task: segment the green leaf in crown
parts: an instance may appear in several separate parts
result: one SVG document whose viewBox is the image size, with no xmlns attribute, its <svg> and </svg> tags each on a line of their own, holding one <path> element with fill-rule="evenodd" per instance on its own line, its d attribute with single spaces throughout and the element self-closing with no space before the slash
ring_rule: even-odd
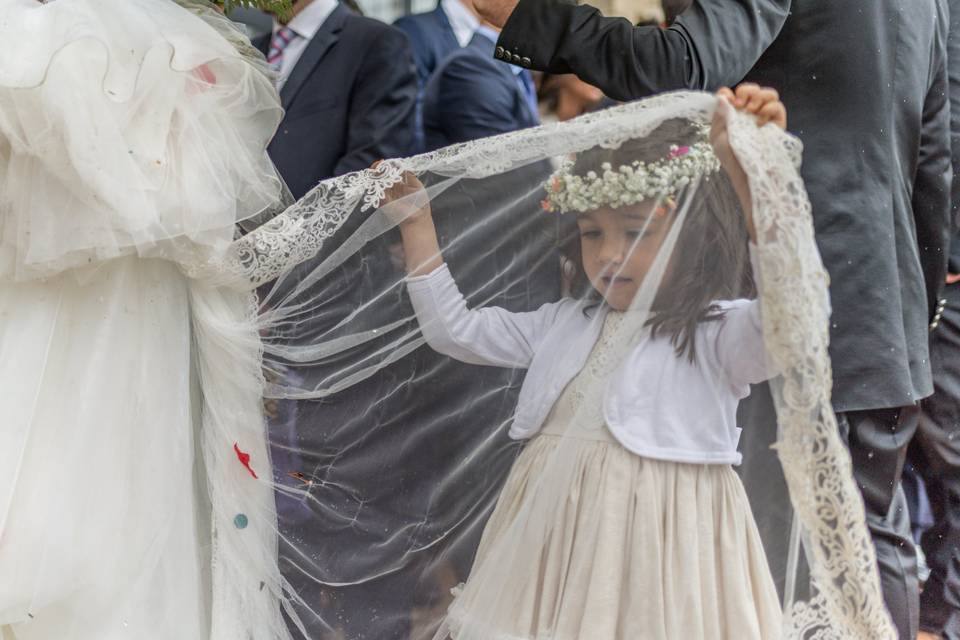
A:
<svg viewBox="0 0 960 640">
<path fill-rule="evenodd" d="M 292 9 L 293 0 L 215 0 L 216 3 L 221 5 L 228 14 L 232 9 L 239 8 L 251 8 L 273 13 L 283 17 L 289 16 Z"/>
</svg>

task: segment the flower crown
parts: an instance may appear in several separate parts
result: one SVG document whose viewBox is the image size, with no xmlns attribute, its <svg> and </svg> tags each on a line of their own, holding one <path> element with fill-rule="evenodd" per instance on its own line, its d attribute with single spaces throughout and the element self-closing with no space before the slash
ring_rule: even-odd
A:
<svg viewBox="0 0 960 640">
<path fill-rule="evenodd" d="M 545 185 L 547 195 L 540 205 L 546 212 L 586 212 L 606 206 L 614 208 L 633 205 L 648 199 L 672 199 L 685 187 L 698 177 L 718 172 L 721 164 L 706 136 L 709 128 L 699 127 L 701 140 L 689 146 L 672 145 L 666 158 L 652 162 L 634 161 L 615 170 L 609 162 L 601 163 L 599 176 L 596 171 L 589 171 L 583 176 L 572 173 L 573 161 L 568 161 L 555 172 Z"/>
</svg>

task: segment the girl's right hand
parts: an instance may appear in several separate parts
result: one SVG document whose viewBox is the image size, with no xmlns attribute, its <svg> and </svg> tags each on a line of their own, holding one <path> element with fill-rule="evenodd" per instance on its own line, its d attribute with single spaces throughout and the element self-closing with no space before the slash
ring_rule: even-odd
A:
<svg viewBox="0 0 960 640">
<path fill-rule="evenodd" d="M 398 183 L 385 190 L 385 194 L 380 206 L 381 211 L 399 227 L 402 243 L 402 256 L 409 276 L 421 276 L 430 274 L 442 265 L 443 261 L 432 217 L 427 190 L 417 177 L 409 172 L 405 172 Z M 379 166 L 379 161 L 373 167 Z"/>
<path fill-rule="evenodd" d="M 428 194 L 424 186 L 415 174 L 409 172 L 404 172 L 401 181 L 385 190 L 384 198 L 380 204 L 381 209 L 388 218 L 399 226 L 404 227 L 430 217 L 431 213 Z M 382 161 L 376 161 L 371 168 L 375 169 Z"/>
</svg>

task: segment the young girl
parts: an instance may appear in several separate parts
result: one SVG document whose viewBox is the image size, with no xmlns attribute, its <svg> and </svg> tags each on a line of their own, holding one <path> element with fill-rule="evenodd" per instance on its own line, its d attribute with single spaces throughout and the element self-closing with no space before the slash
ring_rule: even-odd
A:
<svg viewBox="0 0 960 640">
<path fill-rule="evenodd" d="M 571 288 L 578 298 L 566 298 L 529 313 L 512 313 L 499 308 L 468 309 L 442 258 L 428 206 L 400 222 L 408 273 L 408 288 L 425 340 L 437 351 L 467 363 L 528 369 L 509 435 L 531 441 L 516 461 L 484 533 L 468 582 L 461 589 L 438 636 L 458 639 L 567 640 L 774 638 L 780 634 L 780 605 L 744 491 L 731 465 L 740 463 L 735 411 L 751 384 L 767 378 L 758 301 L 731 300 L 739 291 L 747 254 L 746 235 L 754 236 L 747 178 L 732 152 L 726 133 L 727 103 L 784 128 L 786 113 L 775 92 L 746 84 L 733 93 L 725 89 L 708 139 L 689 121 L 667 121 L 658 132 L 675 144 L 628 143 L 616 150 L 594 149 L 581 153 L 571 167 L 560 169 L 548 185 L 545 210 L 575 215 L 578 235 L 564 251 L 577 267 Z M 710 196 L 732 188 L 743 212 L 715 210 Z M 647 330 L 648 339 L 620 342 L 632 322 Z M 397 198 L 421 187 L 409 179 L 389 196 Z M 685 203 L 684 190 L 690 180 L 700 181 L 697 197 Z M 663 280 L 652 296 L 643 285 L 648 277 Z M 658 183 L 634 181 L 640 174 L 658 176 Z"/>
</svg>

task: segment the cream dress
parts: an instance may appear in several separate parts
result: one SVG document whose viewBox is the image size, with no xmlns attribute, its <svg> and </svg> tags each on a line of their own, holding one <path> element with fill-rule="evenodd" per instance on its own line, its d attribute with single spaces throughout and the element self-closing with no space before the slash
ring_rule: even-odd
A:
<svg viewBox="0 0 960 640">
<path fill-rule="evenodd" d="M 451 607 L 445 629 L 455 638 L 510 640 L 769 639 L 779 637 L 782 611 L 742 483 L 730 465 L 687 464 L 643 458 L 624 449 L 605 427 L 601 411 L 602 381 L 616 362 L 613 338 L 625 314 L 610 312 L 600 338 L 582 371 L 571 381 L 556 404 L 543 430 L 533 438 L 515 463 L 483 535 L 470 577 Z M 493 567 L 486 557 L 512 558 Z M 536 527 L 520 520 L 543 520 Z M 484 620 L 474 619 L 486 611 Z"/>
</svg>

